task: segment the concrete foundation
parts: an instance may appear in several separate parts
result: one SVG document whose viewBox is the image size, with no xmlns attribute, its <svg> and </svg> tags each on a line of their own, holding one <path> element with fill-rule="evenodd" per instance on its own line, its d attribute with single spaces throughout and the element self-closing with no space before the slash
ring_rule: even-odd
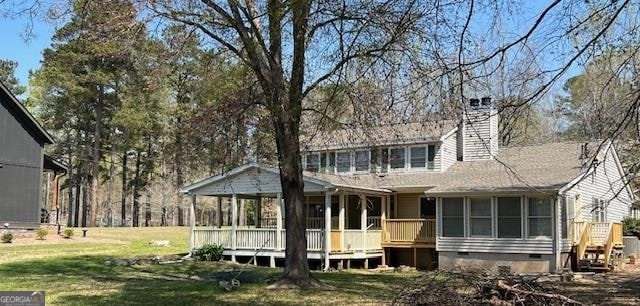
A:
<svg viewBox="0 0 640 306">
<path fill-rule="evenodd" d="M 500 266 L 508 266 L 511 273 L 537 273 L 554 272 L 555 268 L 554 260 L 555 256 L 551 254 L 519 254 L 489 253 L 455 252 L 438 252 L 438 259 L 439 268 L 452 270 L 457 269 L 476 269 L 489 270 L 497 272 Z"/>
</svg>

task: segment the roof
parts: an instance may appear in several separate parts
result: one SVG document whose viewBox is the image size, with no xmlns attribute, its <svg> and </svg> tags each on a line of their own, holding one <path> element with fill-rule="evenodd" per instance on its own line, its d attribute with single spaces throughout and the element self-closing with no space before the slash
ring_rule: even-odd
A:
<svg viewBox="0 0 640 306">
<path fill-rule="evenodd" d="M 325 132 L 318 131 L 315 133 L 305 135 L 301 141 L 301 146 L 303 151 L 331 150 L 352 148 L 419 143 L 438 141 L 444 136 L 449 134 L 454 131 L 457 127 L 458 122 L 454 120 L 441 120 L 439 121 L 417 122 L 356 128 L 348 128 Z"/>
<path fill-rule="evenodd" d="M 335 175 L 314 173 L 304 171 L 303 175 L 303 179 L 306 185 L 312 184 L 317 186 L 321 186 L 325 189 L 340 188 L 363 190 L 377 192 L 390 193 L 391 191 L 377 188 L 369 184 L 361 184 L 358 178 L 348 177 L 343 177 Z M 181 189 L 181 193 L 191 193 L 195 192 L 199 189 L 222 182 L 229 182 L 239 175 L 250 173 L 252 170 L 256 170 L 278 175 L 280 174 L 279 168 L 259 164 L 254 162 L 237 167 L 228 172 L 224 173 L 201 180 L 193 184 L 186 186 Z M 260 182 L 258 177 L 249 176 L 247 179 L 252 180 L 258 185 L 253 185 L 257 191 L 261 184 L 270 183 L 274 182 Z"/>
<path fill-rule="evenodd" d="M 53 144 L 54 140 L 52 137 L 40 124 L 24 106 L 17 99 L 1 81 L 0 84 L 0 100 L 5 101 L 9 110 L 22 124 L 25 129 L 28 130 L 33 137 L 38 139 L 44 143 Z"/>
<path fill-rule="evenodd" d="M 425 192 L 429 194 L 499 192 L 522 191 L 557 191 L 577 177 L 584 171 L 583 162 L 580 158 L 582 142 L 559 142 L 535 145 L 512 147 L 501 147 L 494 160 L 474 161 L 457 161 L 443 173 L 433 172 L 420 172 L 387 174 L 383 176 L 379 174 L 371 174 L 348 176 L 325 174 L 315 174 L 316 177 L 332 181 L 339 180 L 346 184 L 359 185 L 386 190 Z"/>
<path fill-rule="evenodd" d="M 56 173 L 64 173 L 66 174 L 68 169 L 66 165 L 54 159 L 48 155 L 44 154 L 43 157 L 43 168 L 46 170 L 51 170 L 55 172 Z"/>
</svg>

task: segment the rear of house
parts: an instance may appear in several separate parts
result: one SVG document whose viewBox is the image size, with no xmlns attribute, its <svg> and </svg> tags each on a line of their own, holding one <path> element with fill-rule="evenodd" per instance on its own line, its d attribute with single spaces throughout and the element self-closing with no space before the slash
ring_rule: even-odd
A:
<svg viewBox="0 0 640 306">
<path fill-rule="evenodd" d="M 313 137 L 306 142 L 303 155 L 308 233 L 309 258 L 321 260 L 324 266 L 349 266 L 352 261 L 363 261 L 366 268 L 371 260 L 384 265 L 407 265 L 429 269 L 481 268 L 490 269 L 507 268 L 514 272 L 546 272 L 559 270 L 573 263 L 574 268 L 587 257 L 588 250 L 601 248 L 607 263 L 619 247 L 620 221 L 631 212 L 634 196 L 626 181 L 613 146 L 610 142 L 594 143 L 563 142 L 514 147 L 498 147 L 498 115 L 489 99 L 471 100 L 461 122 L 445 121 L 374 127 L 358 131 L 341 130 Z M 284 256 L 281 190 L 276 169 L 253 164 L 242 167 L 223 175 L 207 179 L 185 188 L 184 192 L 193 196 L 204 195 L 232 198 L 232 207 L 237 207 L 237 198 L 257 199 L 274 198 L 278 207 L 272 229 L 263 229 L 259 221 L 254 228 L 225 227 L 220 223 L 216 229 L 194 229 L 192 244 L 194 248 L 205 242 L 228 242 L 228 254 L 264 254 L 274 259 Z M 263 211 L 257 210 L 259 220 Z M 270 245 L 265 252 L 263 245 Z"/>
</svg>

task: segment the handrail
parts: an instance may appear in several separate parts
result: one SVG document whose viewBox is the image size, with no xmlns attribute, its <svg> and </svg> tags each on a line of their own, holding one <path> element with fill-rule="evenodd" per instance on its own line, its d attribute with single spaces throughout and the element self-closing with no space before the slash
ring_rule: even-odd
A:
<svg viewBox="0 0 640 306">
<path fill-rule="evenodd" d="M 611 251 L 612 253 L 614 242 L 613 244 L 614 234 L 613 227 L 613 223 L 610 223 L 608 236 L 605 244 L 604 257 L 604 261 L 605 267 L 608 267 L 611 256 Z"/>
<path fill-rule="evenodd" d="M 576 250 L 578 260 L 582 259 L 583 258 L 588 244 L 589 244 L 590 240 L 590 231 L 591 227 L 590 227 L 588 222 L 583 225 L 582 232 L 577 248 L 577 252 Z"/>
</svg>

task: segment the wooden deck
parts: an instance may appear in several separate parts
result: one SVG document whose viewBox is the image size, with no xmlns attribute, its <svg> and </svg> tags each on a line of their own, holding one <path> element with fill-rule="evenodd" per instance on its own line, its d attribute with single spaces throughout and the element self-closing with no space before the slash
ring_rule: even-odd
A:
<svg viewBox="0 0 640 306">
<path fill-rule="evenodd" d="M 578 261 L 588 260 L 592 263 L 600 262 L 605 269 L 607 269 L 615 264 L 612 257 L 617 253 L 613 251 L 623 248 L 623 236 L 622 223 L 618 222 L 573 222 L 571 229 L 572 233 L 571 237 L 573 246 L 575 249 L 575 255 Z M 599 254 L 602 254 L 602 258 L 600 258 Z"/>
<path fill-rule="evenodd" d="M 431 248 L 435 248 L 436 234 L 436 219 L 388 219 L 383 221 L 382 232 L 383 232 L 382 243 L 383 247 L 416 248 L 416 247 Z"/>
</svg>

